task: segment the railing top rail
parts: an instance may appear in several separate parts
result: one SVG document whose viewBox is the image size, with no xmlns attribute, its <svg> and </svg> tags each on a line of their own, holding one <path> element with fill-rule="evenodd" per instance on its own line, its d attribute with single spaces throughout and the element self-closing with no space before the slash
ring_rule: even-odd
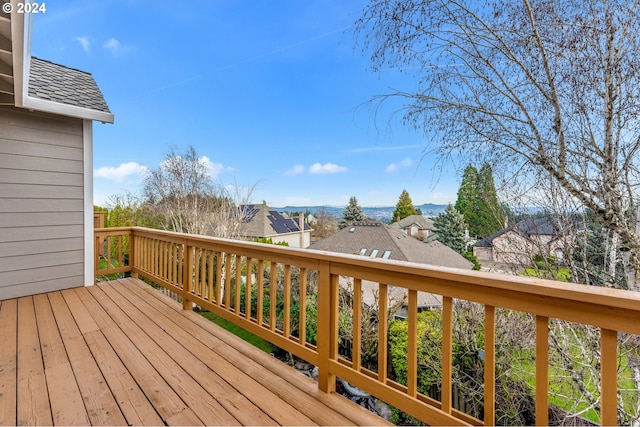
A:
<svg viewBox="0 0 640 427">
<path fill-rule="evenodd" d="M 280 258 L 291 260 L 297 260 L 306 265 L 310 263 L 330 263 L 332 273 L 350 275 L 413 289 L 479 302 L 487 303 L 486 299 L 493 295 L 503 295 L 507 298 L 515 298 L 525 302 L 531 296 L 531 307 L 498 304 L 496 300 L 496 306 L 515 309 L 541 314 L 536 308 L 547 304 L 551 307 L 577 303 L 581 303 L 581 308 L 598 307 L 602 309 L 621 309 L 629 313 L 640 314 L 640 292 L 599 287 L 520 276 L 504 275 L 493 273 L 463 270 L 402 261 L 377 259 L 354 255 L 279 246 L 259 243 L 180 233 L 137 227 L 126 227 L 113 229 L 98 229 L 97 232 L 131 230 L 132 234 L 137 235 L 164 237 L 171 240 L 184 239 L 187 244 L 194 246 L 215 246 L 222 250 L 241 252 L 264 255 L 264 260 Z"/>
</svg>

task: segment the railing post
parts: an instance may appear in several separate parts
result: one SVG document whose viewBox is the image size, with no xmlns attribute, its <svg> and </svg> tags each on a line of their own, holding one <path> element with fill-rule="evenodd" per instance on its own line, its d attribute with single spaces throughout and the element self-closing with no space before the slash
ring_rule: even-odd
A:
<svg viewBox="0 0 640 427">
<path fill-rule="evenodd" d="M 99 272 L 98 274 L 99 268 L 99 262 L 100 240 L 100 236 L 98 235 L 94 232 L 94 279 L 93 281 L 95 285 Z"/>
<path fill-rule="evenodd" d="M 183 290 L 182 294 L 183 302 L 183 310 L 192 310 L 193 306 L 190 297 L 190 293 L 192 284 L 193 258 L 194 247 L 189 246 L 186 239 L 184 243 L 185 253 L 185 262 L 183 270 Z"/>
<path fill-rule="evenodd" d="M 129 238 L 129 266 L 131 269 L 131 277 L 138 278 L 138 274 L 136 270 L 135 272 L 137 258 L 135 254 L 136 249 L 135 240 L 134 230 L 131 228 Z"/>
<path fill-rule="evenodd" d="M 331 275 L 329 262 L 324 261 L 319 267 L 318 300 L 317 346 L 319 359 L 318 372 L 318 387 L 324 392 L 329 393 L 335 391 L 335 383 L 336 379 L 335 374 L 331 374 L 329 371 L 330 360 L 337 359 L 337 335 L 338 288 L 338 276 Z"/>
</svg>

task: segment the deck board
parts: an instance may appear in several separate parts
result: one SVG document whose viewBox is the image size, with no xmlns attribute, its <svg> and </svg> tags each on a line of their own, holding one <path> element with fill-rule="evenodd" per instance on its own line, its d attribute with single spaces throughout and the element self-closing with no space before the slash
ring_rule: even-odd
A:
<svg viewBox="0 0 640 427">
<path fill-rule="evenodd" d="M 180 305 L 138 280 L 126 279 L 87 288 L 78 288 L 9 300 L 0 301 L 0 388 L 0 425 L 69 425 L 73 424 L 144 425 L 364 425 L 387 424 L 384 420 L 336 394 L 327 394 L 319 391 L 314 381 L 224 330 L 196 313 L 183 311 Z"/>
<path fill-rule="evenodd" d="M 17 425 L 16 402 L 15 398 L 17 391 L 17 367 L 16 363 L 17 343 L 17 300 L 12 300 L 0 301 L 0 341 L 3 345 L 0 345 L 0 425 Z"/>
</svg>

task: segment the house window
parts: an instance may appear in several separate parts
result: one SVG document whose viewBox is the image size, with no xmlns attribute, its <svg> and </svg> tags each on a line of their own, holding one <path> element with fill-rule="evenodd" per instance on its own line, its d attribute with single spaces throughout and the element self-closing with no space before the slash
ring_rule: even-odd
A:
<svg viewBox="0 0 640 427">
<path fill-rule="evenodd" d="M 382 258 L 384 259 L 388 259 L 390 256 L 391 252 L 390 250 L 386 250 L 383 254 Z"/>
<path fill-rule="evenodd" d="M 411 234 L 409 235 L 413 236 L 416 236 L 418 233 L 418 227 L 416 226 L 412 226 L 411 229 Z"/>
<path fill-rule="evenodd" d="M 359 255 L 365 255 L 367 251 L 367 249 L 366 248 L 362 248 L 359 253 L 361 254 Z"/>
<path fill-rule="evenodd" d="M 378 249 L 374 249 L 373 251 L 372 249 L 372 253 L 371 251 L 370 257 L 376 257 L 379 252 L 379 250 Z"/>
<path fill-rule="evenodd" d="M 557 260 L 563 260 L 564 256 L 563 250 L 559 248 L 557 248 L 556 250 L 555 248 L 554 254 Z"/>
</svg>

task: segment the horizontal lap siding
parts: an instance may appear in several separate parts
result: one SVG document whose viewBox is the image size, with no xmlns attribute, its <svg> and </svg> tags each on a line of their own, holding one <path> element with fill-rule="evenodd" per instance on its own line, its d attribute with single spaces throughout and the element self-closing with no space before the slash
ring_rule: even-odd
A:
<svg viewBox="0 0 640 427">
<path fill-rule="evenodd" d="M 83 241 L 83 129 L 82 120 L 70 119 L 49 115 L 34 114 L 7 107 L 0 109 L 0 300 L 83 285 L 84 252 Z"/>
</svg>

